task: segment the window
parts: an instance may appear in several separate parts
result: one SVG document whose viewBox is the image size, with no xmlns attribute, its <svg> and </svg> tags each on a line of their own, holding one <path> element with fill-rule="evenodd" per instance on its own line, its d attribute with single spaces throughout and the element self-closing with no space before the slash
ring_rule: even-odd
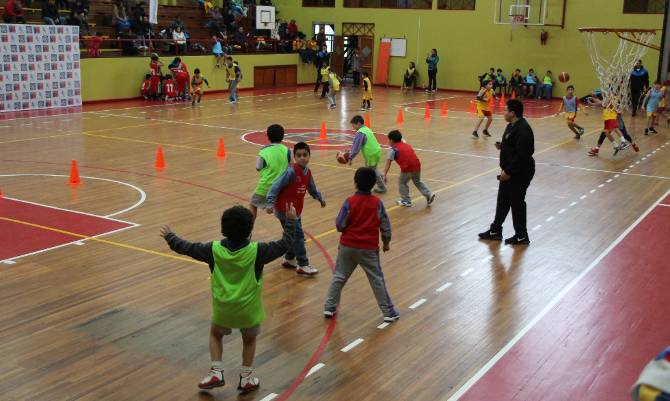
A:
<svg viewBox="0 0 670 401">
<path fill-rule="evenodd" d="M 664 14 L 665 10 L 665 0 L 624 0 L 623 13 L 659 14 Z"/>
<path fill-rule="evenodd" d="M 305 7 L 334 7 L 335 5 L 335 0 L 302 0 L 302 6 Z"/>
<path fill-rule="evenodd" d="M 475 10 L 475 0 L 438 0 L 438 9 L 445 10 Z"/>
<path fill-rule="evenodd" d="M 327 51 L 331 54 L 334 48 L 334 40 L 335 34 L 334 29 L 334 25 L 330 24 L 318 23 L 313 24 L 313 34 L 314 36 L 318 35 L 321 29 L 323 29 L 326 37 L 326 41 Z"/>
<path fill-rule="evenodd" d="M 359 8 L 382 8 L 405 9 L 432 9 L 432 0 L 344 0 L 344 7 Z"/>
</svg>

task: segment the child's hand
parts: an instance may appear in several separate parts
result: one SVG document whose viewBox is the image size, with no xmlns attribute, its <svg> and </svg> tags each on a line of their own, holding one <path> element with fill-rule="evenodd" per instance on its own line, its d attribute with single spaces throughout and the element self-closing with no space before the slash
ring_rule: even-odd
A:
<svg viewBox="0 0 670 401">
<path fill-rule="evenodd" d="M 173 233 L 172 229 L 168 226 L 170 225 L 163 225 L 160 230 L 160 233 L 161 237 L 165 238 L 168 234 Z"/>
<path fill-rule="evenodd" d="M 292 203 L 288 203 L 286 209 L 286 215 L 287 219 L 297 220 L 297 213 L 295 208 Z"/>
<path fill-rule="evenodd" d="M 387 175 L 384 175 L 383 178 L 384 183 L 387 184 Z"/>
<path fill-rule="evenodd" d="M 496 143 L 495 141 L 495 145 L 496 149 L 501 150 L 501 142 L 497 141 Z"/>
<path fill-rule="evenodd" d="M 390 245 L 388 244 L 383 244 L 383 249 L 382 247 L 383 252 L 386 252 L 390 250 Z"/>
<path fill-rule="evenodd" d="M 274 213 L 274 209 L 273 207 L 270 207 L 266 208 L 266 213 L 268 214 L 272 214 Z"/>
<path fill-rule="evenodd" d="M 326 202 L 323 200 L 321 200 L 320 203 L 321 207 L 324 208 L 326 207 Z"/>
</svg>

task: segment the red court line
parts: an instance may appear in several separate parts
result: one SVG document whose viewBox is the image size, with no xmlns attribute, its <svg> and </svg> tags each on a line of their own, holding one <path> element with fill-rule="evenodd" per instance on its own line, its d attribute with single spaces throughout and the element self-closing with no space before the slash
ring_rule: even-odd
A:
<svg viewBox="0 0 670 401">
<path fill-rule="evenodd" d="M 113 219 L 39 205 L 9 198 L 0 198 L 0 216 L 11 219 L 93 237 L 134 226 L 133 224 Z M 83 239 L 79 237 L 5 220 L 0 222 L 0 246 L 0 260 L 12 259 L 81 240 Z"/>
<path fill-rule="evenodd" d="M 603 258 L 523 337 L 459 400 L 464 401 L 497 400 L 532 400 L 555 401 L 573 400 L 608 401 L 615 399 L 627 399 L 631 387 L 648 361 L 670 343 L 670 325 L 667 308 L 670 303 L 670 276 L 667 272 L 667 253 L 670 243 L 666 225 L 670 218 L 670 208 L 656 206 Z"/>
<path fill-rule="evenodd" d="M 428 98 L 423 101 L 419 101 L 402 104 L 405 107 L 424 109 L 428 104 L 431 110 L 441 110 L 442 102 L 446 103 L 448 111 L 454 111 L 467 112 L 471 111 L 470 101 L 474 100 L 475 94 L 471 94 L 439 93 L 435 99 Z M 525 99 L 520 99 L 524 105 L 524 117 L 537 118 L 552 116 L 558 112 L 560 105 L 560 100 L 555 99 L 549 100 Z M 500 103 L 500 99 L 495 99 L 494 105 L 491 109 L 494 115 L 503 115 L 505 105 Z M 444 99 L 450 96 L 458 96 L 454 98 Z"/>
</svg>

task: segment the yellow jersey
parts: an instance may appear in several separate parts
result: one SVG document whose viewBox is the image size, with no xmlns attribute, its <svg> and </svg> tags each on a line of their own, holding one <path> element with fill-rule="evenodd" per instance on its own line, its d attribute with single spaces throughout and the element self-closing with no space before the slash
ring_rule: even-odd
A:
<svg viewBox="0 0 670 401">
<path fill-rule="evenodd" d="M 609 108 L 604 108 L 603 111 L 603 119 L 604 121 L 611 120 L 616 120 L 617 118 L 617 113 L 616 111 Z"/>
<path fill-rule="evenodd" d="M 482 100 L 477 99 L 477 108 L 480 110 L 489 111 L 489 102 L 491 98 L 493 95 L 493 90 L 486 88 L 480 97 L 481 99 Z"/>
</svg>

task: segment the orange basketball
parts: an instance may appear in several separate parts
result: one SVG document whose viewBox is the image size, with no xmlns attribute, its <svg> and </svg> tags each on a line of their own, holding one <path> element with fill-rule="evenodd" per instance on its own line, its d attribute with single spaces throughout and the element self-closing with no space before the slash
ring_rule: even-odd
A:
<svg viewBox="0 0 670 401">
<path fill-rule="evenodd" d="M 341 164 L 345 164 L 349 162 L 349 152 L 341 151 L 339 152 L 338 152 L 336 156 L 336 160 Z"/>
<path fill-rule="evenodd" d="M 564 83 L 569 81 L 570 77 L 569 73 L 565 72 L 561 72 L 558 77 L 560 82 Z"/>
</svg>

